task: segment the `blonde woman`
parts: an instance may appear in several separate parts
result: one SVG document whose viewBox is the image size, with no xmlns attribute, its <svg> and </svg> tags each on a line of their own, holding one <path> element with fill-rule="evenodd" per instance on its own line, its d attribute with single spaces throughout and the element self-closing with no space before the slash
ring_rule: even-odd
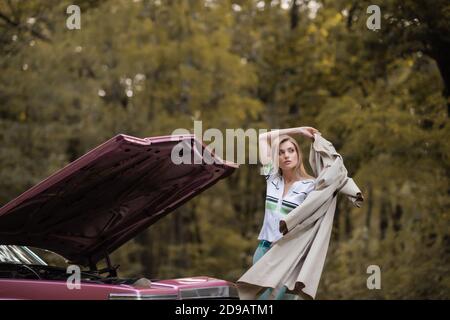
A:
<svg viewBox="0 0 450 320">
<path fill-rule="evenodd" d="M 273 243 L 280 239 L 283 235 L 279 232 L 280 220 L 292 210 L 302 203 L 314 188 L 314 177 L 308 174 L 304 167 L 301 150 L 297 142 L 291 135 L 301 135 L 314 140 L 314 134 L 319 131 L 312 127 L 298 127 L 271 131 L 260 135 L 259 138 L 260 161 L 263 166 L 267 184 L 264 221 L 258 237 L 259 243 L 253 257 L 253 265 L 269 250 Z M 271 297 L 272 289 L 266 289 L 258 299 L 266 299 L 273 298 L 279 300 L 288 300 L 297 299 L 296 295 L 285 293 L 287 287 L 283 287 L 278 293 L 276 297 Z"/>
</svg>

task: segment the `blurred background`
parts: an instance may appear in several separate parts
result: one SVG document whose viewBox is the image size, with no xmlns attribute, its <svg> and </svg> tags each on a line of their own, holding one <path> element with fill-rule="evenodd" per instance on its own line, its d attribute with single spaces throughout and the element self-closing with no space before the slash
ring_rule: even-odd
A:
<svg viewBox="0 0 450 320">
<path fill-rule="evenodd" d="M 203 129 L 249 128 L 264 129 L 311 125 L 318 128 L 343 156 L 350 175 L 362 190 L 366 199 L 362 209 L 353 208 L 345 197 L 339 198 L 330 247 L 316 299 L 450 299 L 449 177 L 450 53 L 450 5 L 449 1 L 401 0 L 364 1 L 348 0 L 301 1 L 207 0 L 172 1 L 156 0 L 83 0 L 76 1 L 0 0 L 0 206 L 117 133 L 146 137 L 171 134 L 177 128 L 192 129 L 194 120 L 203 120 Z M 242 165 L 231 177 L 220 182 L 175 211 L 115 252 L 112 261 L 120 265 L 119 276 L 165 278 L 207 275 L 235 281 L 250 267 L 264 213 L 265 181 L 256 165 Z M 81 30 L 68 30 L 66 8 L 72 4 L 81 7 Z M 377 4 L 381 10 L 381 29 L 374 31 L 367 29 L 367 6 Z M 368 265 L 378 265 L 381 269 L 381 290 L 367 290 Z M 299 138 L 304 154 L 309 154 L 309 142 Z"/>
</svg>

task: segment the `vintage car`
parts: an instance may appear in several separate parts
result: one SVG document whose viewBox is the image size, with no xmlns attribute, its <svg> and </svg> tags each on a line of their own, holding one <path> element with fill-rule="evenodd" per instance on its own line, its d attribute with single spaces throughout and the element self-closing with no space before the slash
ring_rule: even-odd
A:
<svg viewBox="0 0 450 320">
<path fill-rule="evenodd" d="M 238 165 L 222 160 L 191 135 L 178 135 L 141 138 L 120 134 L 110 139 L 71 163 L 0 208 L 0 299 L 203 299 L 238 299 L 236 287 L 232 282 L 204 276 L 164 280 L 152 280 L 144 278 L 128 279 L 118 277 L 117 268 L 111 264 L 109 254 L 169 213 L 217 182 L 233 173 Z M 47 250 L 65 258 L 68 265 L 79 266 L 79 283 L 75 288 L 68 279 L 73 275 L 65 267 L 48 265 L 44 258 L 34 248 Z M 201 159 L 200 163 L 174 163 L 172 155 L 175 146 L 183 144 Z M 104 260 L 108 266 L 99 271 L 98 266 Z M 205 162 L 205 154 L 210 158 Z"/>
</svg>

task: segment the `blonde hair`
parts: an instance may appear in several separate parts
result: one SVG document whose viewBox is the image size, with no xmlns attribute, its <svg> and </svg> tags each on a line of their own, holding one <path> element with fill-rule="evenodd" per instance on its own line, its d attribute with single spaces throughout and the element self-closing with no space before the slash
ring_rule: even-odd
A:
<svg viewBox="0 0 450 320">
<path fill-rule="evenodd" d="M 306 171 L 304 167 L 303 160 L 303 155 L 301 151 L 300 147 L 296 140 L 292 137 L 288 135 L 281 135 L 274 139 L 273 138 L 271 149 L 274 170 L 282 177 L 282 170 L 279 166 L 279 148 L 281 144 L 287 141 L 291 142 L 294 146 L 298 156 L 298 161 L 294 170 L 298 171 L 302 178 L 314 178 L 313 176 L 309 175 Z"/>
</svg>

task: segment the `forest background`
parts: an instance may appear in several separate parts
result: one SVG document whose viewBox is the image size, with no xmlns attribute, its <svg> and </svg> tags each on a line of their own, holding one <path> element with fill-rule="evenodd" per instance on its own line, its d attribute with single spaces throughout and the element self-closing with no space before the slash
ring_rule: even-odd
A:
<svg viewBox="0 0 450 320">
<path fill-rule="evenodd" d="M 177 128 L 192 128 L 194 120 L 202 120 L 204 129 L 250 128 L 265 129 L 310 126 L 318 128 L 343 156 L 350 175 L 362 190 L 366 199 L 362 208 L 353 208 L 347 199 L 339 197 L 329 251 L 317 295 L 317 299 L 450 299 L 449 177 L 450 53 L 450 5 L 448 1 L 402 0 L 302 0 L 292 1 L 216 0 L 162 1 L 154 0 L 80 0 L 76 1 L 0 0 L 0 206 L 117 133 L 144 137 L 170 134 Z M 264 212 L 265 182 L 257 165 L 241 165 L 235 173 L 179 208 L 113 253 L 112 261 L 121 265 L 119 275 L 132 277 L 167 278 L 206 275 L 236 281 L 250 266 Z M 81 30 L 71 30 L 66 27 L 67 6 L 77 4 L 81 10 Z M 378 265 L 381 269 L 381 290 L 369 290 L 366 285 L 368 265 Z M 379 5 L 381 12 L 381 29 L 372 31 L 366 25 L 369 5 Z M 309 141 L 299 138 L 304 154 L 309 153 Z"/>
</svg>

